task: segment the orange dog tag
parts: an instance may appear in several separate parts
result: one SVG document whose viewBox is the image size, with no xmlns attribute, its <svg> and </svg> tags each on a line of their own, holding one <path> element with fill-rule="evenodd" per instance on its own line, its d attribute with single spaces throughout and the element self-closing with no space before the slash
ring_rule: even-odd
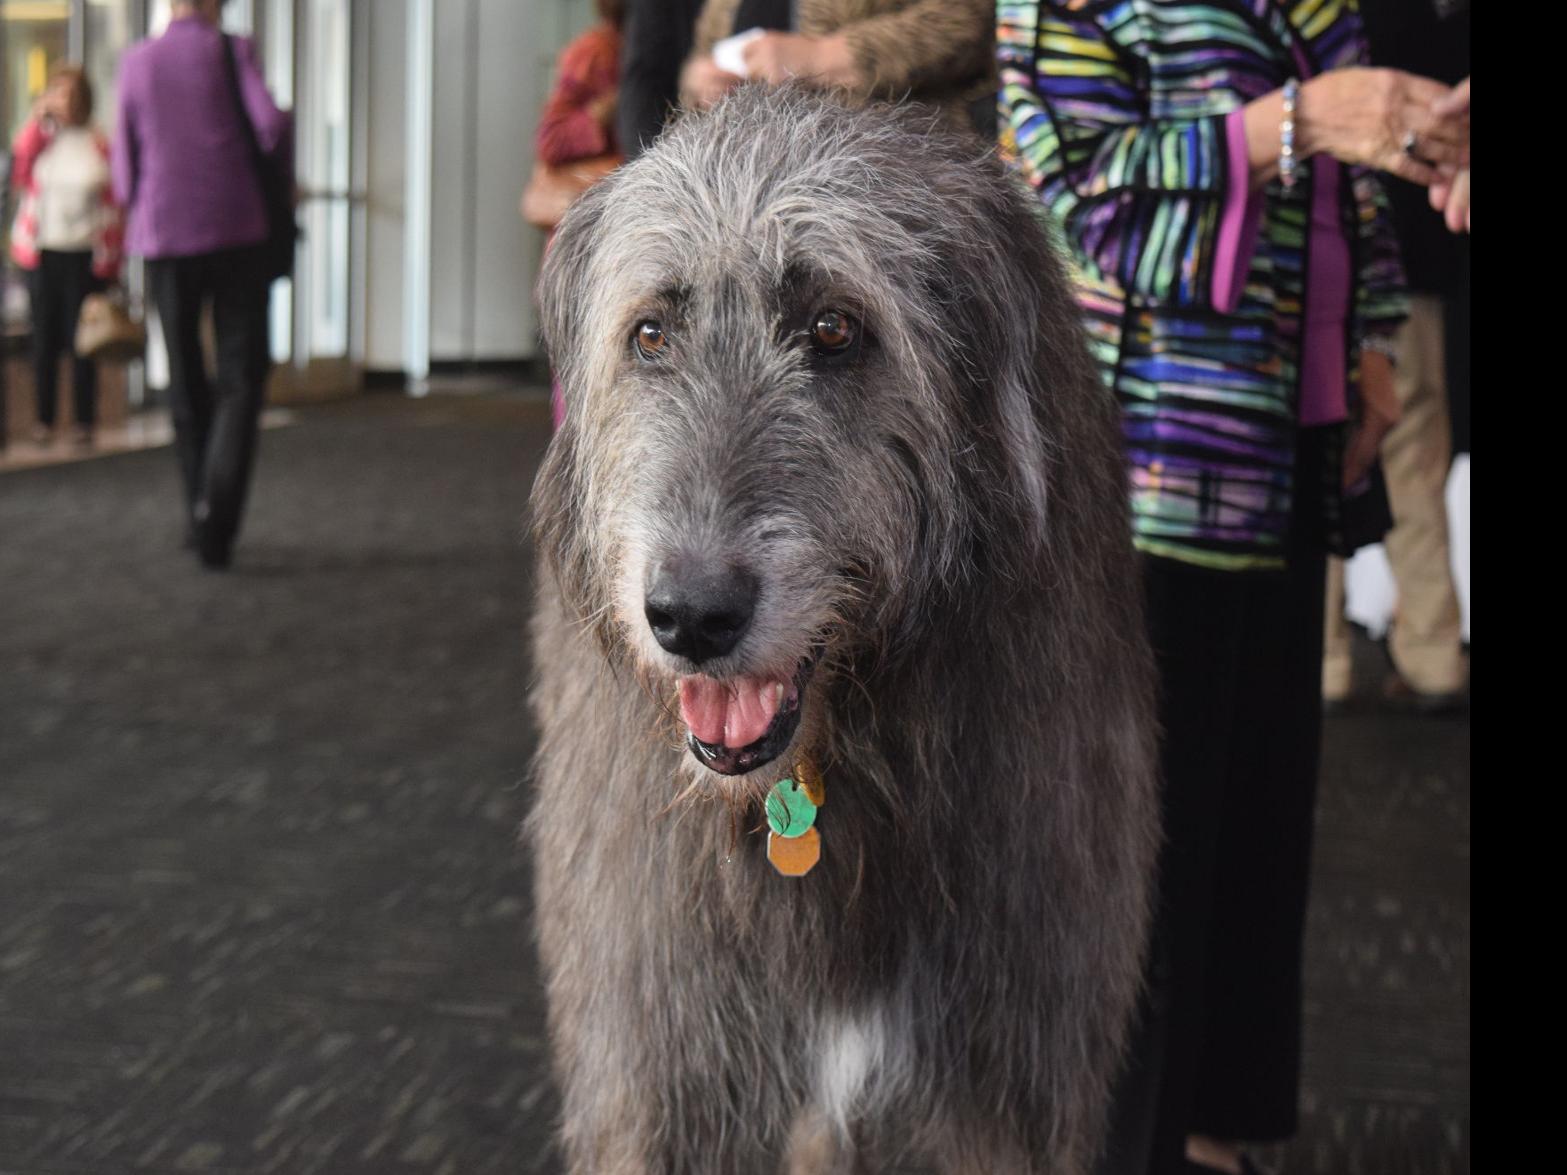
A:
<svg viewBox="0 0 1567 1175">
<path fill-rule="evenodd" d="M 785 837 L 769 832 L 767 847 L 768 859 L 780 874 L 789 877 L 800 877 L 805 875 L 818 863 L 821 853 L 821 838 L 816 829 L 811 827 L 798 837 Z"/>
</svg>

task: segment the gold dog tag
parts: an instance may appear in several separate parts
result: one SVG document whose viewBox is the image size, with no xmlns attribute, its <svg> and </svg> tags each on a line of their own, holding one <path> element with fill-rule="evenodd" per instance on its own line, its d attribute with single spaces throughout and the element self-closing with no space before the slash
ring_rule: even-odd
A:
<svg viewBox="0 0 1567 1175">
<path fill-rule="evenodd" d="M 795 765 L 794 778 L 814 806 L 819 807 L 825 803 L 825 786 L 820 772 L 811 758 L 803 756 Z"/>
</svg>

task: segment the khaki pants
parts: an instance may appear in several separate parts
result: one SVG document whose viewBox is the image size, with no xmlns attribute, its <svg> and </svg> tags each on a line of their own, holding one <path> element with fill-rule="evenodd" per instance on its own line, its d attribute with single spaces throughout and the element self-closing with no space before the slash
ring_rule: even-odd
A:
<svg viewBox="0 0 1567 1175">
<path fill-rule="evenodd" d="M 1422 693 L 1447 693 L 1461 689 L 1468 675 L 1461 647 L 1460 608 L 1451 575 L 1445 489 L 1451 463 L 1451 439 L 1446 386 L 1442 302 L 1436 297 L 1418 295 L 1411 297 L 1410 316 L 1396 338 L 1398 357 L 1395 382 L 1401 408 L 1401 418 L 1385 439 L 1380 453 L 1395 524 L 1384 541 L 1399 597 L 1388 646 L 1395 666 L 1408 685 Z M 1350 636 L 1344 613 L 1343 561 L 1330 560 L 1326 608 L 1326 634 L 1323 673 L 1324 697 L 1338 700 L 1350 692 Z"/>
</svg>

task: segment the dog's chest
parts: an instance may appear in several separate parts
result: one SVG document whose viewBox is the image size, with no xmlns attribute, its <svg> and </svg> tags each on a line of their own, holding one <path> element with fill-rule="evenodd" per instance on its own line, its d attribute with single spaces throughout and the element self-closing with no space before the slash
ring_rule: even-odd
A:
<svg viewBox="0 0 1567 1175">
<path fill-rule="evenodd" d="M 911 1056 L 907 1018 L 898 1015 L 892 1002 L 880 999 L 848 1011 L 828 1013 L 819 1021 L 816 1036 L 816 1067 L 814 1087 L 821 1111 L 841 1129 L 857 1118 L 871 1113 L 892 1100 L 905 1085 Z"/>
</svg>

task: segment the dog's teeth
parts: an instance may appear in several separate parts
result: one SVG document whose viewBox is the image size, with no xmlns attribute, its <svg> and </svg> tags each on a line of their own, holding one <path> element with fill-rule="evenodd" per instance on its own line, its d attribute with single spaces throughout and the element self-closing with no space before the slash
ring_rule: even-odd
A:
<svg viewBox="0 0 1567 1175">
<path fill-rule="evenodd" d="M 774 684 L 774 708 L 781 706 L 785 690 L 785 684 L 781 681 Z"/>
</svg>

